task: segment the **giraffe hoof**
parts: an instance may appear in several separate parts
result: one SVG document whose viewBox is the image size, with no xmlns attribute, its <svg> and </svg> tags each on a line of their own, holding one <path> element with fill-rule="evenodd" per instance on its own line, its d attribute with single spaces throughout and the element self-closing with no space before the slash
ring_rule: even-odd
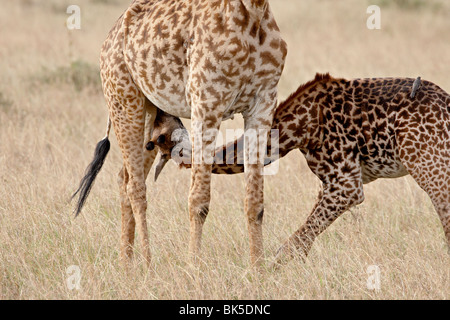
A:
<svg viewBox="0 0 450 320">
<path fill-rule="evenodd" d="M 287 263 L 289 259 L 287 257 L 286 250 L 287 250 L 285 245 L 282 245 L 277 251 L 274 259 L 271 263 L 269 267 L 270 270 L 273 271 L 278 271 L 281 267 Z"/>
</svg>

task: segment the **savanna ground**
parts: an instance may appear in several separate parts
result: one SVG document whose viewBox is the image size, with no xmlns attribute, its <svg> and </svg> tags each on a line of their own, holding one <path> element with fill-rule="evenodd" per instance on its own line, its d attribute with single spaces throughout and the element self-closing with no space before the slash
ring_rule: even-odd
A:
<svg viewBox="0 0 450 320">
<path fill-rule="evenodd" d="M 187 201 L 191 172 L 178 170 L 174 164 L 169 164 L 156 183 L 148 179 L 148 223 L 154 271 L 148 272 L 139 258 L 139 245 L 132 271 L 126 274 L 118 264 L 120 225 L 119 193 L 116 178 L 121 165 L 121 155 L 114 136 L 110 153 L 81 215 L 75 219 L 70 198 L 92 156 L 96 142 L 103 137 L 107 115 L 98 72 L 99 49 L 110 28 L 128 4 L 129 0 L 14 0 L 1 0 L 0 21 L 0 299 L 446 299 L 450 298 L 450 261 L 441 225 L 428 197 L 410 177 L 376 181 L 365 187 L 366 199 L 363 204 L 346 213 L 316 240 L 307 262 L 293 261 L 279 271 L 254 274 L 249 267 L 248 236 L 243 208 L 244 176 L 213 176 L 211 209 L 204 230 L 201 266 L 190 265 L 186 249 L 189 235 Z M 418 76 L 436 83 L 450 93 L 450 3 L 446 1 L 392 1 L 272 0 L 271 5 L 289 47 L 287 64 L 279 86 L 280 100 L 285 98 L 302 83 L 313 78 L 315 72 L 327 72 L 340 77 Z M 266 258 L 270 260 L 278 247 L 304 220 L 311 210 L 319 189 L 319 182 L 309 170 L 300 152 L 294 151 L 280 161 L 279 173 L 265 179 L 265 213 L 264 230 Z M 68 15 L 65 10 L 72 3 L 81 7 L 81 30 L 69 31 L 65 25 Z M 370 30 L 366 28 L 367 8 L 371 3 L 381 6 L 381 30 Z M 374 264 L 380 271 L 380 291 L 374 291 L 367 288 L 368 268 Z M 68 268 L 73 265 L 81 269 L 80 289 L 70 290 Z M 223 123 L 223 128 L 241 127 L 242 121 L 238 119 Z"/>
</svg>

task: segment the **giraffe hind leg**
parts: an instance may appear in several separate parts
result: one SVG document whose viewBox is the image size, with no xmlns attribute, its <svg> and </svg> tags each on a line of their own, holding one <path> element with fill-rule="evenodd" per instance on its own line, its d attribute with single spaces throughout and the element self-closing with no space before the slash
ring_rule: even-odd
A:
<svg viewBox="0 0 450 320">
<path fill-rule="evenodd" d="M 448 203 L 444 203 L 442 204 L 436 204 L 434 205 L 439 216 L 442 224 L 447 242 L 449 254 L 450 252 L 450 204 Z"/>
<path fill-rule="evenodd" d="M 135 231 L 136 221 L 133 212 L 130 199 L 127 192 L 127 187 L 129 180 L 129 176 L 125 163 L 120 172 L 118 181 L 120 192 L 120 197 L 122 217 L 122 224 L 121 247 L 120 254 L 122 263 L 125 265 L 131 260 L 132 256 L 135 237 Z M 152 128 L 156 113 L 155 111 L 156 107 L 147 108 L 147 110 L 145 125 L 145 135 L 144 142 L 149 140 L 151 129 Z M 144 179 L 146 179 L 148 175 L 156 156 L 156 150 L 150 151 L 144 150 Z"/>
<path fill-rule="evenodd" d="M 120 199 L 122 219 L 121 226 L 122 229 L 121 234 L 120 261 L 125 267 L 130 260 L 131 260 L 133 252 L 133 248 L 135 237 L 135 226 L 136 224 L 131 205 L 131 203 L 126 191 L 126 187 L 128 183 L 129 177 L 125 165 L 124 165 L 121 170 L 119 174 L 118 182 L 120 191 Z"/>
<path fill-rule="evenodd" d="M 416 167 L 414 171 L 410 173 L 422 189 L 428 194 L 439 217 L 442 225 L 450 253 L 450 193 L 449 182 L 447 182 L 449 175 L 442 172 L 442 169 L 434 172 L 439 172 L 443 179 L 439 179 L 437 175 L 433 174 L 426 165 L 425 167 L 421 168 Z"/>
<path fill-rule="evenodd" d="M 439 217 L 442 225 L 450 253 L 450 180 L 449 151 L 448 147 L 449 145 L 448 134 L 446 139 L 436 138 L 437 143 L 433 144 L 422 143 L 416 141 L 417 137 L 411 134 L 401 135 L 397 138 L 399 142 L 400 156 L 403 164 L 410 174 L 422 189 L 428 194 Z M 407 148 L 406 141 L 412 141 L 420 145 L 413 151 Z M 430 141 L 435 138 L 431 136 L 426 140 Z"/>
</svg>

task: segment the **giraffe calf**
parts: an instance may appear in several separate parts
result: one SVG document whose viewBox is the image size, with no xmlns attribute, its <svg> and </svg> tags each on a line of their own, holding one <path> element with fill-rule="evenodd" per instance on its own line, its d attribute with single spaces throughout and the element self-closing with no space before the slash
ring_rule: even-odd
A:
<svg viewBox="0 0 450 320">
<path fill-rule="evenodd" d="M 420 89 L 411 96 L 414 78 L 373 78 L 348 80 L 334 78 L 328 74 L 317 74 L 315 79 L 301 86 L 285 101 L 278 106 L 274 117 L 272 129 L 279 129 L 279 156 L 282 157 L 292 150 L 299 149 L 304 155 L 311 170 L 322 181 L 322 188 L 315 206 L 305 222 L 280 248 L 276 257 L 276 264 L 285 263 L 299 251 L 301 257 L 306 257 L 316 237 L 321 233 L 346 210 L 364 201 L 363 185 L 380 178 L 396 178 L 410 174 L 424 191 L 429 195 L 442 223 L 447 242 L 450 247 L 450 95 L 436 85 L 428 81 L 421 81 Z M 244 172 L 244 165 L 237 160 L 243 157 L 238 150 L 243 151 L 243 136 L 235 141 L 217 149 L 213 172 L 219 174 L 231 174 Z M 266 155 L 265 165 L 276 160 L 278 155 Z M 218 159 L 226 154 L 227 160 Z M 268 151 L 271 147 L 269 138 Z"/>
<path fill-rule="evenodd" d="M 154 125 L 150 134 L 150 139 L 146 145 L 146 150 L 153 151 L 156 145 L 159 149 L 160 159 L 155 169 L 155 182 L 164 167 L 170 159 L 172 159 L 181 166 L 184 164 L 190 163 L 191 153 L 191 145 L 188 132 L 179 118 L 171 115 L 159 109 L 157 109 Z"/>
</svg>

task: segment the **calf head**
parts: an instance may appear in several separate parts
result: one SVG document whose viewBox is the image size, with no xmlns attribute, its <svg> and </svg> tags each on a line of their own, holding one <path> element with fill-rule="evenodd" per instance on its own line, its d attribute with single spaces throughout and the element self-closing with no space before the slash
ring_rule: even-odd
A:
<svg viewBox="0 0 450 320">
<path fill-rule="evenodd" d="M 155 170 L 155 181 L 168 161 L 171 159 L 175 161 L 180 167 L 190 167 L 191 159 L 191 144 L 188 132 L 179 118 L 166 113 L 158 108 L 151 135 L 151 139 L 146 143 L 146 149 L 150 151 L 157 147 L 158 147 L 160 158 Z"/>
</svg>

